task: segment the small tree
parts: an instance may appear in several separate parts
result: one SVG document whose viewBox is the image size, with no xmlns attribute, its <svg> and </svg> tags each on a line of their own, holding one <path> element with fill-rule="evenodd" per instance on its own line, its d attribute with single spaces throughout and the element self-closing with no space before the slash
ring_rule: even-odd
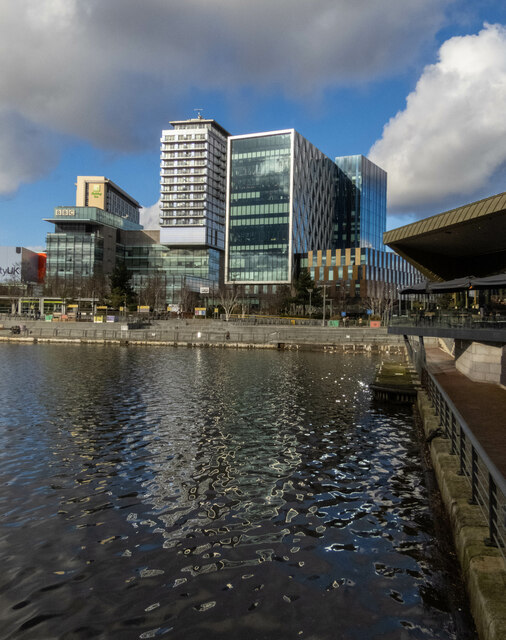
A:
<svg viewBox="0 0 506 640">
<path fill-rule="evenodd" d="M 180 294 L 180 311 L 183 313 L 194 313 L 194 308 L 198 305 L 199 294 L 191 289 L 186 283 L 181 289 Z"/>
<path fill-rule="evenodd" d="M 127 268 L 124 262 L 117 262 L 114 270 L 109 277 L 111 290 L 109 298 L 111 306 L 116 309 L 122 306 L 129 306 L 136 301 L 136 295 L 131 285 L 132 274 Z"/>
<path fill-rule="evenodd" d="M 316 287 L 315 283 L 311 277 L 310 272 L 306 269 L 302 269 L 297 279 L 293 283 L 294 295 L 291 301 L 296 305 L 301 305 L 303 309 L 303 314 L 305 314 L 306 305 L 317 306 L 322 305 L 321 288 Z"/>
<path fill-rule="evenodd" d="M 396 289 L 393 285 L 389 285 L 385 283 L 377 282 L 375 288 L 370 295 L 365 298 L 368 308 L 372 310 L 374 316 L 381 320 L 384 325 L 389 323 L 396 297 Z"/>
<path fill-rule="evenodd" d="M 224 310 L 225 314 L 225 319 L 228 323 L 232 310 L 237 303 L 239 296 L 239 291 L 236 285 L 223 285 L 218 292 L 218 296 L 220 303 Z"/>
</svg>

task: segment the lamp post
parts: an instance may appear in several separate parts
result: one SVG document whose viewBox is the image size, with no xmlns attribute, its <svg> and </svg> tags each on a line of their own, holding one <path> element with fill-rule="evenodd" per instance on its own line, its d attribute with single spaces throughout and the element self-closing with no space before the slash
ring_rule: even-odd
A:
<svg viewBox="0 0 506 640">
<path fill-rule="evenodd" d="M 329 285 L 324 284 L 323 286 L 322 284 L 323 290 L 323 310 L 322 327 L 326 326 L 325 325 L 325 314 L 326 294 L 326 289 Z"/>
<path fill-rule="evenodd" d="M 311 298 L 313 290 L 313 288 L 309 288 L 308 286 L 307 290 L 309 294 L 309 312 L 311 318 L 312 313 Z"/>
</svg>

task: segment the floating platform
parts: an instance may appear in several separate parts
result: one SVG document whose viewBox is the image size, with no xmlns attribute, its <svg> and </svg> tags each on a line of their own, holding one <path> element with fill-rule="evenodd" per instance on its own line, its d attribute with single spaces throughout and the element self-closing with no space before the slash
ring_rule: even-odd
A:
<svg viewBox="0 0 506 640">
<path fill-rule="evenodd" d="M 408 364 L 396 363 L 382 363 L 378 369 L 374 381 L 370 386 L 375 400 L 397 404 L 413 404 L 416 400 L 419 385 L 412 370 Z"/>
</svg>

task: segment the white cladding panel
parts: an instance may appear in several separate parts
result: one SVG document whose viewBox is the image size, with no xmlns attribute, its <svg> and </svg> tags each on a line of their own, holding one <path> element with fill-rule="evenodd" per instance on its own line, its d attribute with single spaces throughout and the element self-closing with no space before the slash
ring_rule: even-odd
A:
<svg viewBox="0 0 506 640">
<path fill-rule="evenodd" d="M 173 245 L 200 245 L 205 244 L 206 238 L 206 231 L 205 227 L 196 227 L 192 228 L 188 227 L 176 228 L 166 228 L 162 227 L 160 230 L 160 244 Z"/>
</svg>

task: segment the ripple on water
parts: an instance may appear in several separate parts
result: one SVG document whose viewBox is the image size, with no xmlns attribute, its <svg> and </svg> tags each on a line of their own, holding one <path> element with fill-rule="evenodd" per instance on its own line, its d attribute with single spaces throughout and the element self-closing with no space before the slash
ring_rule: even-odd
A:
<svg viewBox="0 0 506 640">
<path fill-rule="evenodd" d="M 460 601 L 449 595 L 459 580 L 436 542 L 413 419 L 408 411 L 385 411 L 372 405 L 368 387 L 378 362 L 375 356 L 185 350 L 81 348 L 77 359 L 75 349 L 43 345 L 28 350 L 2 344 L 5 366 L 0 375 L 0 396 L 10 399 L 0 419 L 2 538 L 2 584 L 5 637 L 128 638 L 252 638 L 385 639 L 422 638 L 472 640 L 475 632 L 457 635 L 455 619 Z M 30 380 L 20 388 L 16 380 Z"/>
</svg>

